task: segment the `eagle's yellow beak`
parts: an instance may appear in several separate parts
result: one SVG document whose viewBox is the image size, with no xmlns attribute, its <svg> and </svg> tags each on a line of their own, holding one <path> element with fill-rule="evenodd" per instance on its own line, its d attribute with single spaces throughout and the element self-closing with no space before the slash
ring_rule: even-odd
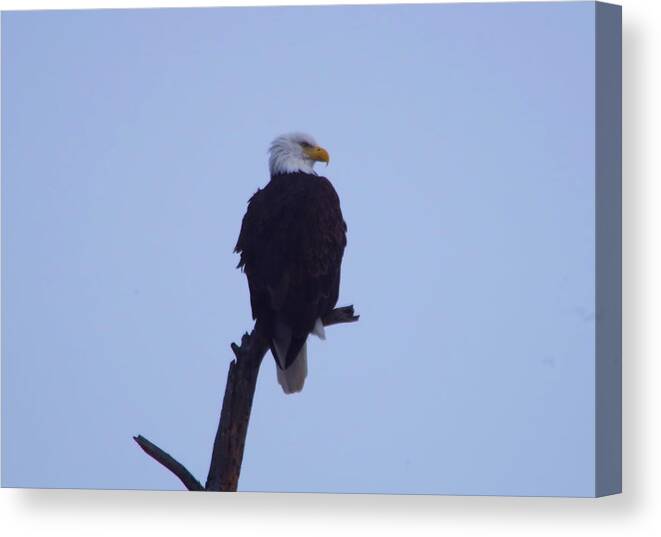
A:
<svg viewBox="0 0 661 537">
<path fill-rule="evenodd" d="M 303 149 L 308 156 L 308 157 L 314 161 L 325 162 L 327 165 L 329 162 L 329 155 L 326 149 L 318 146 L 307 148 Z"/>
</svg>

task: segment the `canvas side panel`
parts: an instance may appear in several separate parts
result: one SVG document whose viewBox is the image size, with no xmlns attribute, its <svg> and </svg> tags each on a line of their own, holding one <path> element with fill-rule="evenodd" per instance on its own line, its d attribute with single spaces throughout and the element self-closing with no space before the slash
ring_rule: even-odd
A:
<svg viewBox="0 0 661 537">
<path fill-rule="evenodd" d="M 596 441 L 595 496 L 603 496 L 621 492 L 622 468 L 622 352 L 621 320 L 622 302 L 621 286 L 622 220 L 621 176 L 622 162 L 622 135 L 621 106 L 622 96 L 621 7 L 609 4 L 596 3 L 596 224 Z"/>
</svg>

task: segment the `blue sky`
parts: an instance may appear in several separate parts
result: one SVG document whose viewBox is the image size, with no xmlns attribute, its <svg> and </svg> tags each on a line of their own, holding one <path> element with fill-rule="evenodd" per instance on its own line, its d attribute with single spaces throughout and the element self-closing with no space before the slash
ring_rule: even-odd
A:
<svg viewBox="0 0 661 537">
<path fill-rule="evenodd" d="M 231 354 L 229 344 L 251 327 L 247 285 L 232 252 L 248 197 L 268 180 L 266 147 L 275 135 L 292 130 L 310 131 L 331 153 L 331 166 L 321 170 L 336 185 L 349 228 L 339 304 L 354 303 L 362 319 L 356 324 L 329 328 L 327 341 L 310 341 L 310 373 L 303 393 L 285 397 L 276 382 L 273 359 L 265 360 L 258 382 L 240 484 L 240 490 L 476 494 L 592 495 L 594 483 L 594 3 L 581 3 L 37 12 L 2 13 L 2 486 L 181 489 L 179 481 L 141 452 L 130 437 L 141 433 L 174 455 L 204 481 Z"/>
</svg>

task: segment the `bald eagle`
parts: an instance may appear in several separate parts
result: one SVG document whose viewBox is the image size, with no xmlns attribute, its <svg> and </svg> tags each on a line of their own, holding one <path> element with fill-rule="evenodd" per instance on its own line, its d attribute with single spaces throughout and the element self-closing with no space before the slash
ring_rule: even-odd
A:
<svg viewBox="0 0 661 537">
<path fill-rule="evenodd" d="M 270 181 L 250 198 L 234 252 L 241 254 L 238 268 L 242 268 L 247 277 L 253 317 L 269 342 L 271 352 L 276 362 L 277 380 L 286 394 L 302 391 L 307 373 L 307 337 L 312 333 L 325 340 L 322 318 L 334 308 L 338 299 L 341 263 L 346 243 L 346 226 L 340 207 L 339 198 L 329 179 L 316 174 L 313 168 L 316 162 L 329 163 L 329 155 L 311 136 L 299 133 L 278 136 L 271 144 L 269 152 Z"/>
</svg>

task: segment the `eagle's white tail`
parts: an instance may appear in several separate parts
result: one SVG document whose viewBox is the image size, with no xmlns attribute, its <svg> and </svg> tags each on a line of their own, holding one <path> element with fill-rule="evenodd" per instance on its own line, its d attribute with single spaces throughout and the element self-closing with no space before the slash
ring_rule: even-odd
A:
<svg viewBox="0 0 661 537">
<path fill-rule="evenodd" d="M 299 392 L 302 390 L 307 374 L 307 342 L 302 346 L 300 351 L 292 364 L 286 370 L 276 366 L 277 372 L 277 379 L 283 390 L 287 394 Z"/>
</svg>

